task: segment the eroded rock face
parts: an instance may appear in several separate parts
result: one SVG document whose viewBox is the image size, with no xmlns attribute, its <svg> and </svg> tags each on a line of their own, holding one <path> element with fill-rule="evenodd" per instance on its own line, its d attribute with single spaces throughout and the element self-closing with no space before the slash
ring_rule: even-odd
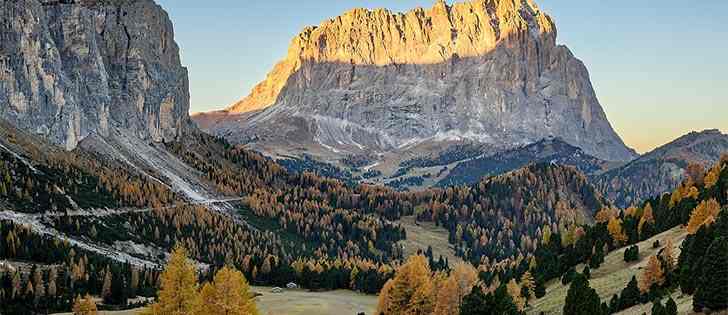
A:
<svg viewBox="0 0 728 315">
<path fill-rule="evenodd" d="M 23 128 L 38 133 L 69 149 L 75 148 L 80 140 L 92 133 L 107 136 L 110 128 L 123 128 L 133 130 L 141 138 L 155 141 L 170 140 L 178 136 L 189 124 L 189 98 L 187 70 L 181 66 L 178 48 L 174 40 L 172 25 L 166 13 L 151 0 L 127 1 L 74 1 L 34 0 L 20 0 L 0 2 L 0 116 Z"/>
<path fill-rule="evenodd" d="M 549 136 L 559 137 L 593 155 L 608 160 L 629 160 L 635 156 L 612 129 L 593 91 L 586 68 L 566 47 L 556 45 L 556 27 L 551 18 L 529 0 L 478 0 L 451 5 L 439 0 L 431 9 L 417 9 L 404 13 L 376 10 L 355 9 L 318 26 L 307 28 L 293 40 L 287 56 L 250 95 L 224 112 L 195 117 L 206 130 L 238 142 L 250 142 L 264 150 L 274 151 L 278 148 L 300 148 L 304 151 L 328 151 L 339 155 L 395 151 L 426 142 L 468 140 L 503 148 L 510 148 L 538 141 Z"/>
</svg>

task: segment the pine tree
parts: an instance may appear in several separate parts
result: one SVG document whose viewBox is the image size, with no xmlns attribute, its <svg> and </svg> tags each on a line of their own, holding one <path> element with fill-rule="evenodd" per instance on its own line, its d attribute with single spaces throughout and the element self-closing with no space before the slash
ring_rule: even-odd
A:
<svg viewBox="0 0 728 315">
<path fill-rule="evenodd" d="M 469 295 L 464 298 L 460 310 L 460 315 L 520 315 L 520 313 L 507 292 L 506 286 L 501 285 L 493 293 L 486 295 L 483 292 L 482 288 L 479 286 L 475 286 Z"/>
<path fill-rule="evenodd" d="M 197 273 L 194 266 L 187 259 L 187 252 L 181 245 L 177 245 L 171 254 L 170 259 L 164 271 L 160 276 L 161 288 L 158 294 L 159 295 L 158 302 L 151 307 L 151 314 L 176 315 L 192 314 L 196 300 Z"/>
<path fill-rule="evenodd" d="M 587 279 L 582 274 L 576 275 L 569 288 L 563 309 L 563 314 L 568 315 L 580 315 L 587 314 L 598 315 L 602 314 L 601 302 L 597 293 L 594 289 L 590 287 Z"/>
<path fill-rule="evenodd" d="M 651 315 L 665 315 L 665 309 L 663 305 L 661 303 L 660 299 L 655 299 L 657 300 L 653 301 L 653 306 L 651 310 Z"/>
<path fill-rule="evenodd" d="M 633 306 L 638 304 L 641 298 L 641 294 L 638 285 L 638 281 L 634 275 L 628 284 L 625 289 L 623 289 L 620 295 L 620 309 L 625 309 Z"/>
<path fill-rule="evenodd" d="M 677 315 L 678 313 L 678 308 L 676 302 L 670 297 L 666 303 L 665 308 L 665 314 L 668 315 Z"/>
<path fill-rule="evenodd" d="M 699 281 L 693 301 L 694 309 L 697 311 L 707 308 L 714 311 L 722 310 L 728 308 L 728 238 L 723 237 L 714 241 L 710 246 L 704 259 L 702 268 L 703 272 Z"/>
<path fill-rule="evenodd" d="M 96 304 L 91 296 L 87 294 L 83 299 L 80 295 L 75 298 L 72 311 L 74 315 L 94 315 L 98 314 L 97 308 Z"/>
</svg>

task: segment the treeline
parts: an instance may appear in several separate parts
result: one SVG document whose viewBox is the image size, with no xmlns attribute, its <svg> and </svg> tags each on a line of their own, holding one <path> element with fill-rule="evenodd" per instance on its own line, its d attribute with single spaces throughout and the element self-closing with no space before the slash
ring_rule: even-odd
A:
<svg viewBox="0 0 728 315">
<path fill-rule="evenodd" d="M 128 307 L 128 298 L 139 296 L 153 296 L 157 285 L 158 269 L 119 263 L 109 258 L 88 252 L 49 236 L 42 236 L 35 233 L 27 227 L 7 221 L 0 221 L 0 256 L 8 262 L 0 267 L 0 314 L 30 314 L 65 311 L 70 310 L 75 296 L 89 294 L 103 297 L 104 303 Z"/>
<path fill-rule="evenodd" d="M 113 246 L 116 242 L 129 242 L 155 249 L 146 259 L 154 260 L 167 248 L 171 248 L 176 244 L 184 246 L 191 258 L 212 266 L 234 265 L 254 284 L 284 286 L 291 281 L 310 289 L 350 289 L 375 294 L 393 273 L 390 264 L 377 259 L 366 258 L 352 242 L 338 252 L 331 253 L 323 249 L 326 243 L 315 243 L 292 234 L 288 236 L 276 234 L 273 229 L 259 229 L 251 225 L 238 222 L 228 215 L 212 212 L 201 206 L 181 205 L 177 207 L 143 212 L 132 212 L 99 218 L 91 216 L 62 216 L 54 218 L 53 223 L 57 229 L 67 234 L 90 239 Z"/>
<path fill-rule="evenodd" d="M 61 212 L 68 210 L 112 207 L 138 207 L 159 206 L 168 204 L 176 199 L 175 194 L 164 185 L 149 178 L 133 172 L 126 167 L 104 157 L 80 151 L 68 152 L 54 149 L 48 144 L 40 143 L 0 122 L 0 135 L 5 136 L 10 145 L 18 148 L 19 154 L 27 156 L 27 162 L 4 150 L 0 150 L 0 198 L 7 202 L 6 206 L 15 211 L 30 213 Z"/>
</svg>

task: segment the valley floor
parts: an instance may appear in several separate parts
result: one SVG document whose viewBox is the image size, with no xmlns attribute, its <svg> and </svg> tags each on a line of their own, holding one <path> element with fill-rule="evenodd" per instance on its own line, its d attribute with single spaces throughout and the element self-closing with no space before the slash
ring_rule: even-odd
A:
<svg viewBox="0 0 728 315">
<path fill-rule="evenodd" d="M 621 292 L 633 276 L 639 276 L 646 265 L 650 256 L 656 255 L 659 250 L 671 239 L 675 247 L 675 255 L 679 255 L 681 245 L 688 233 L 684 227 L 676 227 L 645 241 L 638 243 L 640 255 L 640 261 L 626 263 L 623 259 L 625 248 L 618 249 L 607 255 L 603 264 L 599 269 L 591 270 L 590 286 L 596 290 L 603 302 L 609 302 L 613 295 Z M 526 310 L 528 314 L 538 314 L 542 311 L 546 314 L 561 314 L 569 286 L 562 284 L 560 280 L 552 280 L 547 286 L 547 292 L 546 296 L 531 303 L 532 307 Z M 691 309 L 692 297 L 682 297 L 679 291 L 672 296 L 679 305 L 680 314 L 685 314 Z M 642 314 L 645 310 L 648 314 L 653 304 L 648 303 L 644 305 L 639 305 L 624 311 L 619 314 Z M 651 248 L 655 240 L 660 240 L 661 248 Z M 578 265 L 576 271 L 582 272 L 584 265 Z"/>
<path fill-rule="evenodd" d="M 347 290 L 339 290 L 323 292 L 312 292 L 305 290 L 290 290 L 284 289 L 282 293 L 272 293 L 272 287 L 253 286 L 252 290 L 262 295 L 256 297 L 256 304 L 261 315 L 329 315 L 350 314 L 354 315 L 363 312 L 366 314 L 374 314 L 377 304 L 377 296 L 358 293 Z M 139 308 L 125 311 L 100 311 L 99 315 L 134 315 L 139 314 L 143 309 Z M 71 315 L 71 313 L 62 313 L 57 315 Z"/>
</svg>

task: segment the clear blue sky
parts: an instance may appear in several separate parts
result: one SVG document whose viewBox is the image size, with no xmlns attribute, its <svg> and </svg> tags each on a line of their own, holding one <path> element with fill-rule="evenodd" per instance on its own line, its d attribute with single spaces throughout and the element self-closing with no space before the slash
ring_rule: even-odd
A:
<svg viewBox="0 0 728 315">
<path fill-rule="evenodd" d="M 555 18 L 559 32 L 559 43 L 566 44 L 588 67 L 598 96 L 612 124 L 628 145 L 642 152 L 663 144 L 689 131 L 716 128 L 728 133 L 728 0 L 638 0 L 536 0 L 539 6 Z M 182 49 L 183 62 L 190 70 L 192 112 L 206 111 L 223 108 L 246 95 L 286 53 L 290 39 L 307 25 L 314 25 L 354 7 L 378 8 L 384 7 L 401 12 L 417 6 L 430 7 L 435 0 L 267 0 L 157 0 L 169 13 L 175 25 L 176 38 Z"/>
</svg>

